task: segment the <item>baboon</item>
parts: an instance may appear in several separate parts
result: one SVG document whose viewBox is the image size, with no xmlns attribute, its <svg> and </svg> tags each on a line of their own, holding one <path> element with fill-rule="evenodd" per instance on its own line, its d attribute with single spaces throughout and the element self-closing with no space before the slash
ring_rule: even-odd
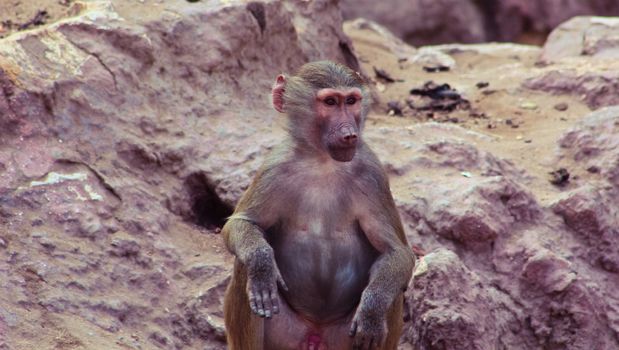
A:
<svg viewBox="0 0 619 350">
<path fill-rule="evenodd" d="M 297 350 L 396 349 L 402 328 L 403 293 L 411 277 L 414 261 L 413 253 L 408 247 L 402 224 L 390 191 L 387 177 L 377 157 L 362 140 L 361 133 L 370 105 L 370 93 L 363 77 L 345 66 L 327 61 L 304 64 L 294 76 L 278 75 L 272 90 L 273 107 L 288 116 L 288 137 L 273 149 L 222 230 L 228 248 L 236 257 L 231 281 L 226 292 L 224 307 L 228 345 L 230 350 Z"/>
</svg>

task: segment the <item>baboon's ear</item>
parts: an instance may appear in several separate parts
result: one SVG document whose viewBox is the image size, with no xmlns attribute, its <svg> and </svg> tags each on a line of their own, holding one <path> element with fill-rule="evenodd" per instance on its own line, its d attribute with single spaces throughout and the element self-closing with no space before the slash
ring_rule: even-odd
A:
<svg viewBox="0 0 619 350">
<path fill-rule="evenodd" d="M 286 83 L 286 78 L 283 74 L 279 74 L 276 79 L 272 89 L 272 102 L 274 107 L 278 112 L 283 113 L 284 111 L 284 95 Z"/>
</svg>

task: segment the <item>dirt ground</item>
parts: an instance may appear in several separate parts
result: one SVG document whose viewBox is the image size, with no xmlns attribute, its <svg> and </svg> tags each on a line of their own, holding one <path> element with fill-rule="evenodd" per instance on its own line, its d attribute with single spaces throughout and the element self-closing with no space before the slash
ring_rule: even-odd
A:
<svg viewBox="0 0 619 350">
<path fill-rule="evenodd" d="M 0 38 L 5 37 L 12 33 L 17 31 L 30 29 L 48 23 L 52 23 L 64 17 L 70 16 L 73 12 L 72 5 L 75 0 L 5 0 L 0 2 Z"/>
<path fill-rule="evenodd" d="M 364 32 L 348 29 L 347 34 L 352 38 L 361 63 L 366 72 L 373 73 L 374 67 L 384 70 L 397 81 L 390 83 L 381 83 L 379 87 L 380 104 L 370 122 L 371 128 L 387 125 L 398 125 L 405 127 L 415 123 L 432 120 L 458 124 L 462 127 L 490 136 L 492 141 L 479 140 L 477 147 L 512 161 L 533 176 L 530 186 L 542 204 L 550 203 L 563 190 L 549 184 L 549 173 L 557 168 L 555 153 L 559 137 L 590 110 L 585 104 L 572 97 L 556 96 L 521 88 L 521 83 L 537 70 L 536 63 L 541 48 L 534 46 L 519 46 L 518 54 L 514 56 L 514 50 L 494 50 L 486 54 L 476 53 L 474 44 L 469 46 L 471 50 L 453 49 L 451 55 L 456 61 L 455 69 L 445 72 L 426 72 L 421 66 L 399 62 L 397 57 L 386 49 L 379 38 L 369 38 Z M 398 101 L 403 107 L 411 89 L 421 87 L 427 80 L 440 84 L 447 83 L 470 102 L 470 108 L 465 110 L 457 109 L 451 112 L 434 112 L 431 117 L 426 113 L 418 113 L 414 116 L 389 116 L 387 102 Z M 560 104 L 567 104 L 567 109 L 559 113 L 554 107 Z M 478 88 L 477 83 L 488 83 L 486 87 Z M 590 176 L 590 174 L 571 174 L 577 176 Z"/>
</svg>

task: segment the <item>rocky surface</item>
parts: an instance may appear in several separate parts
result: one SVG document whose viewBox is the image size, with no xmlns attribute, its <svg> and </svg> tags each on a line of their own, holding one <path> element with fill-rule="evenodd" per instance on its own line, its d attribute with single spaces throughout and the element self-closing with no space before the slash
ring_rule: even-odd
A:
<svg viewBox="0 0 619 350">
<path fill-rule="evenodd" d="M 0 242 L 2 285 L 0 295 L 0 327 L 5 349 L 31 349 L 42 344 L 58 349 L 225 348 L 221 299 L 232 266 L 216 230 L 244 189 L 266 150 L 278 139 L 277 114 L 269 106 L 268 93 L 272 78 L 283 71 L 292 71 L 306 61 L 324 58 L 355 64 L 336 6 L 330 1 L 189 3 L 185 1 L 143 4 L 120 1 L 101 1 L 78 4 L 80 13 L 37 30 L 16 33 L 0 41 Z"/>
<path fill-rule="evenodd" d="M 345 19 L 365 18 L 379 23 L 385 26 L 398 37 L 414 45 L 422 45 L 452 42 L 481 42 L 486 40 L 482 13 L 475 5 L 473 1 L 447 0 L 430 1 L 426 0 L 393 0 L 376 2 L 371 0 L 341 0 L 342 13 Z"/>
<path fill-rule="evenodd" d="M 614 16 L 619 15 L 619 3 L 613 0 L 571 1 L 543 0 L 534 2 L 523 0 L 501 0 L 497 2 L 488 0 L 479 2 L 486 13 L 495 13 L 490 18 L 490 28 L 497 29 L 494 40 L 511 40 L 527 33 L 548 33 L 563 22 L 575 16 L 588 15 Z"/>
<path fill-rule="evenodd" d="M 589 56 L 595 59 L 614 59 L 619 58 L 619 21 L 617 18 L 599 17 L 574 17 L 556 28 L 550 35 L 545 45 L 541 60 L 548 62 L 556 61 L 568 57 L 575 57 L 583 55 Z M 582 39 L 575 41 L 577 37 Z"/>
<path fill-rule="evenodd" d="M 619 3 L 613 0 L 591 0 L 579 1 L 541 0 L 535 1 L 517 0 L 388 0 L 379 2 L 368 0 L 342 0 L 342 8 L 345 19 L 366 18 L 386 26 L 398 36 L 413 45 L 424 45 L 460 42 L 471 43 L 490 41 L 513 41 L 543 43 L 546 34 L 563 22 L 575 16 L 586 15 L 615 16 L 619 15 Z M 580 44 L 575 43 L 575 48 Z"/>
<path fill-rule="evenodd" d="M 619 104 L 619 59 L 619 38 L 617 34 L 619 27 L 619 22 L 618 18 L 596 17 L 576 17 L 557 27 L 549 36 L 544 46 L 538 62 L 541 67 L 542 73 L 526 81 L 524 85 L 529 88 L 559 94 L 572 94 L 579 97 L 591 107 L 595 109 L 606 106 L 611 106 Z"/>
<path fill-rule="evenodd" d="M 108 349 L 225 349 L 221 299 L 233 260 L 225 250 L 218 229 L 269 150 L 280 139 L 282 121 L 269 105 L 269 90 L 273 77 L 314 59 L 329 58 L 360 67 L 372 77 L 378 102 L 366 126 L 366 138 L 382 159 L 413 250 L 420 256 L 406 298 L 407 315 L 400 349 L 614 349 L 619 347 L 619 252 L 614 245 L 618 232 L 619 112 L 612 99 L 613 80 L 554 89 L 537 89 L 534 83 L 564 72 L 609 75 L 614 63 L 596 55 L 577 55 L 540 64 L 545 49 L 512 44 L 454 45 L 412 49 L 372 22 L 346 24 L 344 34 L 335 1 L 167 2 L 96 1 L 79 4 L 77 15 L 31 31 L 16 32 L 0 42 L 0 349 Z M 456 109 L 409 107 L 410 89 L 420 89 L 430 79 L 440 86 L 446 82 L 462 102 Z M 570 177 L 553 186 L 548 173 L 561 168 Z M 376 67 L 395 78 L 392 83 L 373 75 Z M 402 106 L 401 116 L 393 116 L 395 103 Z"/>
</svg>

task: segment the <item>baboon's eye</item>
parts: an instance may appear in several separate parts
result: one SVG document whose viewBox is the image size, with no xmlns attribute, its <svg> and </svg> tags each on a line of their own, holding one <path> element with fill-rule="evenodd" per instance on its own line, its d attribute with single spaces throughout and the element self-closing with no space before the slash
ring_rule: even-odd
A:
<svg viewBox="0 0 619 350">
<path fill-rule="evenodd" d="M 357 101 L 356 97 L 352 96 L 349 96 L 346 100 L 346 104 L 351 105 L 355 104 Z"/>
<path fill-rule="evenodd" d="M 325 105 L 326 104 L 332 106 L 336 105 L 337 103 L 336 99 L 332 97 L 329 97 L 324 100 Z"/>
</svg>

